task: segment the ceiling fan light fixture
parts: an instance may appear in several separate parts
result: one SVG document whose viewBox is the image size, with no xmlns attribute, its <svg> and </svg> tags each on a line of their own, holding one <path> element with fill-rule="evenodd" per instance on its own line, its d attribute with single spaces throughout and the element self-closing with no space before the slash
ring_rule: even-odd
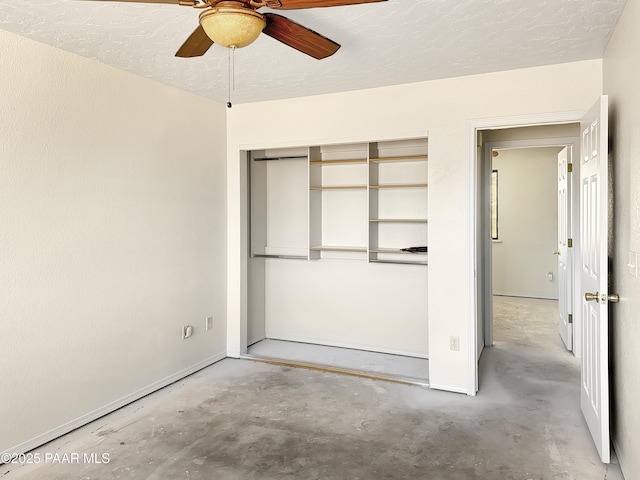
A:
<svg viewBox="0 0 640 480">
<path fill-rule="evenodd" d="M 249 8 L 227 7 L 219 7 L 203 11 L 200 15 L 200 23 L 206 34 L 217 44 L 229 48 L 233 47 L 240 48 L 244 47 L 255 41 L 265 27 L 266 23 L 263 16 Z"/>
</svg>

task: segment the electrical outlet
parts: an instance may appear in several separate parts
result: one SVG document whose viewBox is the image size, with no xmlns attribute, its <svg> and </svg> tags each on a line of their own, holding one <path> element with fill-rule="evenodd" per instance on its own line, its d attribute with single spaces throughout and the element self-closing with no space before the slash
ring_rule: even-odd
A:
<svg viewBox="0 0 640 480">
<path fill-rule="evenodd" d="M 193 327 L 189 325 L 186 325 L 182 327 L 182 339 L 184 339 L 188 338 L 192 335 L 193 331 Z"/>
<path fill-rule="evenodd" d="M 460 349 L 460 337 L 458 336 L 450 336 L 450 350 L 455 351 L 459 351 Z"/>
<path fill-rule="evenodd" d="M 206 319 L 205 326 L 207 331 L 212 329 L 213 327 L 213 317 L 207 317 Z"/>
</svg>

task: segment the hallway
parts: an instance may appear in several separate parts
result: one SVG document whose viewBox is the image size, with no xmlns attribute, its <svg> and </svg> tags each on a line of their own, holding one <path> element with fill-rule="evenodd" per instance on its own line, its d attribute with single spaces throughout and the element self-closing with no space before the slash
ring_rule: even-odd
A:
<svg viewBox="0 0 640 480">
<path fill-rule="evenodd" d="M 518 345 L 536 347 L 555 352 L 567 352 L 557 331 L 558 302 L 554 300 L 501 296 L 493 296 L 494 322 L 494 340 L 496 344 L 508 343 Z"/>
<path fill-rule="evenodd" d="M 618 464 L 601 465 L 581 416 L 579 406 L 579 361 L 563 349 L 555 330 L 554 301 L 497 298 L 496 305 L 495 346 L 484 351 L 481 361 L 480 391 L 477 397 L 300 369 L 281 367 L 228 358 L 167 388 L 38 449 L 34 454 L 84 454 L 108 455 L 109 463 L 44 464 L 23 466 L 0 465 L 1 480 L 26 479 L 154 479 L 225 480 L 326 479 L 543 480 L 623 480 Z M 526 324 L 528 333 L 519 328 Z"/>
</svg>

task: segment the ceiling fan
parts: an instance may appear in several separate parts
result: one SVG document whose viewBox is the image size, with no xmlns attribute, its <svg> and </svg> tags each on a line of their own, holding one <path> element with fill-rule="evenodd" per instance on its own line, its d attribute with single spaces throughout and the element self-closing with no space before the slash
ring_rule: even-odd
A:
<svg viewBox="0 0 640 480">
<path fill-rule="evenodd" d="M 378 2 L 387 0 L 84 0 L 88 1 L 114 1 L 134 3 L 174 4 L 202 9 L 199 18 L 200 25 L 189 37 L 177 52 L 176 56 L 185 58 L 203 56 L 214 43 L 229 48 L 239 48 L 249 45 L 263 33 L 301 52 L 320 60 L 332 55 L 340 48 L 339 44 L 316 32 L 278 14 L 256 12 L 263 7 L 274 9 L 298 9 L 339 6 Z"/>
</svg>

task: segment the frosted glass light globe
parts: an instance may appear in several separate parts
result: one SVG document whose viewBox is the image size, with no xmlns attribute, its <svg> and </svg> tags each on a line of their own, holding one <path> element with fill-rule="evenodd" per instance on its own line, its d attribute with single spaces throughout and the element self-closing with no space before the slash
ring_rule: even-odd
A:
<svg viewBox="0 0 640 480">
<path fill-rule="evenodd" d="M 200 15 L 200 23 L 206 33 L 215 43 L 228 48 L 234 47 L 239 48 L 245 47 L 255 41 L 265 27 L 266 23 L 262 15 L 248 8 L 226 7 L 219 7 L 203 11 Z"/>
</svg>

